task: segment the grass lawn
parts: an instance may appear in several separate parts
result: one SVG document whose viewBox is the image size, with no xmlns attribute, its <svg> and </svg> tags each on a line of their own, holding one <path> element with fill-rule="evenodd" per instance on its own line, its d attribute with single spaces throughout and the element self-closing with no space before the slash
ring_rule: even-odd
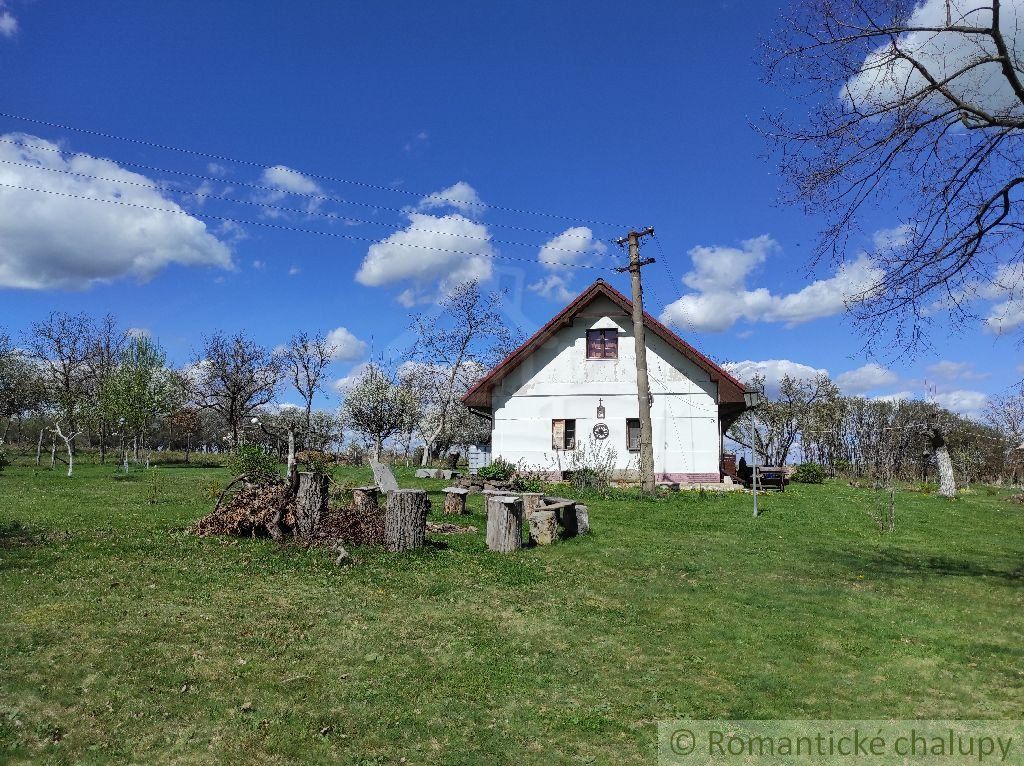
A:
<svg viewBox="0 0 1024 766">
<path fill-rule="evenodd" d="M 358 565 L 336 569 L 328 553 L 259 540 L 195 538 L 185 528 L 211 507 L 211 486 L 229 478 L 224 468 L 159 467 L 121 478 L 112 466 L 81 465 L 75 478 L 21 464 L 0 475 L 0 761 L 8 763 L 455 764 L 639 764 L 653 762 L 658 718 L 1024 718 L 1024 506 L 1006 501 L 1009 493 L 980 489 L 952 502 L 912 492 L 898 493 L 896 532 L 881 536 L 867 514 L 882 495 L 837 484 L 797 487 L 765 499 L 766 516 L 751 519 L 749 495 L 703 498 L 689 493 L 646 502 L 627 496 L 590 502 L 592 536 L 505 556 L 485 552 L 481 497 L 470 499 L 477 534 L 434 537 L 437 544 L 409 556 L 357 549 Z M 400 470 L 401 483 L 437 491 L 443 482 L 415 480 Z M 370 472 L 349 470 L 340 478 L 367 481 Z"/>
</svg>

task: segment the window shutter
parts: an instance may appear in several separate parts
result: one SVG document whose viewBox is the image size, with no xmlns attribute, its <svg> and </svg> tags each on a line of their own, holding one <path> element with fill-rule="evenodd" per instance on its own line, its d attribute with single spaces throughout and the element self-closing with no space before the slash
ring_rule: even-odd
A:
<svg viewBox="0 0 1024 766">
<path fill-rule="evenodd" d="M 552 420 L 552 449 L 561 450 L 565 448 L 565 420 Z"/>
<path fill-rule="evenodd" d="M 617 349 L 618 335 L 617 331 L 613 330 L 606 330 L 604 337 L 604 357 L 610 359 L 617 359 L 618 357 Z"/>
</svg>

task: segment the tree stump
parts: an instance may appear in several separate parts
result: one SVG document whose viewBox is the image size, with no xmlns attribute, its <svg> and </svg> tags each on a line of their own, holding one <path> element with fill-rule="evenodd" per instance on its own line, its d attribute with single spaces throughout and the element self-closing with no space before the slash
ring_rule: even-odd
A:
<svg viewBox="0 0 1024 766">
<path fill-rule="evenodd" d="M 525 492 L 520 494 L 523 502 L 524 519 L 529 520 L 537 508 L 542 503 L 543 493 Z"/>
<path fill-rule="evenodd" d="M 522 527 L 523 519 L 522 500 L 513 496 L 492 495 L 487 497 L 487 510 L 488 516 L 486 534 L 487 547 L 492 551 L 499 552 L 512 552 L 522 548 Z"/>
<path fill-rule="evenodd" d="M 426 490 L 400 489 L 388 493 L 384 525 L 384 541 L 386 550 L 390 552 L 402 552 L 423 547 L 425 540 L 427 515 L 430 508 Z"/>
<path fill-rule="evenodd" d="M 582 504 L 577 504 L 576 509 L 577 535 L 583 535 L 588 534 L 590 530 L 589 517 L 589 510 L 587 506 Z"/>
<path fill-rule="evenodd" d="M 557 521 L 555 511 L 547 511 L 539 510 L 533 512 L 529 518 L 529 533 L 531 545 L 551 545 L 557 540 Z"/>
<path fill-rule="evenodd" d="M 353 508 L 362 515 L 367 516 L 375 515 L 379 510 L 379 489 L 375 486 L 359 487 L 353 489 Z"/>
<path fill-rule="evenodd" d="M 295 534 L 297 538 L 308 541 L 312 538 L 319 524 L 322 514 L 326 511 L 329 498 L 329 477 L 311 472 L 300 472 L 299 477 L 295 514 L 296 519 Z"/>
<path fill-rule="evenodd" d="M 450 487 L 443 490 L 445 497 L 444 511 L 445 515 L 462 515 L 466 514 L 466 501 L 469 490 L 462 488 Z"/>
</svg>

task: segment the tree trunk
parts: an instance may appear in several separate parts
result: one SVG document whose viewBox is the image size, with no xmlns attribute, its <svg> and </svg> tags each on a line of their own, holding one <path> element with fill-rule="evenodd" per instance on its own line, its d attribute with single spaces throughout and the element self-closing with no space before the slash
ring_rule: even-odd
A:
<svg viewBox="0 0 1024 766">
<path fill-rule="evenodd" d="M 529 536 L 531 545 L 551 545 L 557 540 L 557 521 L 555 511 L 534 511 L 529 518 Z"/>
<path fill-rule="evenodd" d="M 577 535 L 584 535 L 588 534 L 590 530 L 589 517 L 589 511 L 588 506 L 581 504 L 577 504 L 575 508 L 577 527 Z"/>
<path fill-rule="evenodd" d="M 468 490 L 460 488 L 449 488 L 444 490 L 445 496 L 445 500 L 444 511 L 445 515 L 457 516 L 466 514 L 466 502 Z"/>
<path fill-rule="evenodd" d="M 401 489 L 388 493 L 384 527 L 384 536 L 385 548 L 390 552 L 402 552 L 423 547 L 425 540 L 427 515 L 429 508 L 429 501 L 425 490 Z"/>
<path fill-rule="evenodd" d="M 528 492 L 520 493 L 523 503 L 524 519 L 529 520 L 538 506 L 540 505 L 543 497 L 543 493 Z"/>
<path fill-rule="evenodd" d="M 375 515 L 379 512 L 379 489 L 375 486 L 359 487 L 353 489 L 353 508 L 362 515 L 366 516 Z"/>
<path fill-rule="evenodd" d="M 939 474 L 940 482 L 939 494 L 945 497 L 956 497 L 956 487 L 955 476 L 951 459 L 942 432 L 936 425 L 928 429 L 927 433 L 929 437 Z"/>
<path fill-rule="evenodd" d="M 497 552 L 513 552 L 522 548 L 523 503 L 518 497 L 497 495 L 487 497 L 487 515 L 486 541 L 489 550 Z"/>
<path fill-rule="evenodd" d="M 41 459 L 41 447 L 43 439 L 45 428 L 41 427 L 38 440 L 37 445 L 36 466 L 40 465 Z"/>
<path fill-rule="evenodd" d="M 321 517 L 327 508 L 329 496 L 329 477 L 311 472 L 301 472 L 299 476 L 298 491 L 296 497 L 296 523 L 295 534 L 297 538 L 307 541 L 311 540 L 319 524 Z"/>
</svg>

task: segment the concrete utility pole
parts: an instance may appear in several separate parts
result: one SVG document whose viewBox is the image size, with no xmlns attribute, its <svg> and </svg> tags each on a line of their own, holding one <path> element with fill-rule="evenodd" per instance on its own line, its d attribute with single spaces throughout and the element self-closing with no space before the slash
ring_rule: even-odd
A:
<svg viewBox="0 0 1024 766">
<path fill-rule="evenodd" d="M 640 459 L 641 489 L 645 492 L 653 492 L 655 488 L 653 442 L 653 430 L 651 416 L 651 406 L 652 402 L 647 364 L 641 272 L 642 267 L 654 262 L 653 258 L 641 260 L 639 252 L 640 238 L 654 235 L 653 226 L 640 231 L 630 231 L 626 237 L 621 238 L 616 242 L 621 246 L 628 243 L 629 257 L 629 266 L 616 270 L 620 272 L 629 271 L 631 276 L 632 290 L 632 315 L 634 331 L 640 429 Z"/>
</svg>

